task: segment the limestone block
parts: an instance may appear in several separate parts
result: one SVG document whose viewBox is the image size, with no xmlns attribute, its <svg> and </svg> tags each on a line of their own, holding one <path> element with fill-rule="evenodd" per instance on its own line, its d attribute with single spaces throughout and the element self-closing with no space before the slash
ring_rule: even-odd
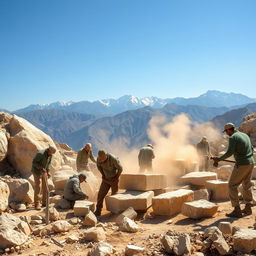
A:
<svg viewBox="0 0 256 256">
<path fill-rule="evenodd" d="M 93 211 L 94 211 L 94 203 L 89 201 L 81 200 L 77 200 L 75 203 L 73 210 L 74 208 L 74 215 L 77 216 L 84 216 L 88 214 L 90 210 Z"/>
<path fill-rule="evenodd" d="M 100 242 L 94 246 L 91 250 L 89 255 L 92 256 L 108 256 L 113 255 L 114 249 L 113 251 L 113 246 L 108 243 L 104 242 Z"/>
<path fill-rule="evenodd" d="M 144 247 L 140 247 L 133 245 L 127 245 L 125 249 L 125 255 L 127 256 L 131 256 L 140 254 L 144 252 L 145 250 L 145 248 Z"/>
<path fill-rule="evenodd" d="M 129 219 L 134 220 L 137 216 L 137 212 L 131 207 L 128 208 L 117 217 L 116 222 L 118 224 L 120 224 L 124 218 L 124 217 L 128 217 Z"/>
<path fill-rule="evenodd" d="M 181 177 L 180 180 L 183 184 L 186 184 L 200 186 L 204 186 L 206 185 L 206 181 L 211 180 L 216 180 L 217 178 L 217 174 L 213 172 L 191 172 Z"/>
<path fill-rule="evenodd" d="M 206 182 L 206 187 L 209 191 L 211 195 L 211 199 L 214 200 L 218 201 L 225 200 L 229 200 L 229 196 L 228 181 L 215 180 L 211 180 Z"/>
<path fill-rule="evenodd" d="M 234 246 L 233 247 L 235 251 L 241 251 L 239 252 L 249 253 L 254 250 L 256 249 L 256 230 L 248 229 L 240 229 L 234 234 L 233 238 L 234 242 Z"/>
<path fill-rule="evenodd" d="M 60 215 L 58 211 L 53 207 L 52 206 L 49 210 L 49 218 L 51 221 L 55 221 L 60 219 Z"/>
<path fill-rule="evenodd" d="M 232 233 L 232 226 L 230 222 L 220 222 L 218 226 L 219 230 L 224 234 L 226 234 L 231 235 Z"/>
<path fill-rule="evenodd" d="M 110 211 L 117 214 L 125 210 L 129 207 L 134 207 L 132 208 L 136 211 L 146 211 L 152 204 L 152 199 L 154 194 L 153 191 L 139 192 L 141 191 L 125 191 L 127 192 L 106 197 L 106 209 Z"/>
<path fill-rule="evenodd" d="M 52 224 L 52 228 L 54 232 L 66 232 L 72 229 L 73 227 L 70 223 L 64 220 L 59 220 L 57 221 Z"/>
<path fill-rule="evenodd" d="M 209 194 L 207 189 L 198 189 L 200 190 L 195 190 L 194 193 L 194 200 L 201 200 L 199 199 L 209 200 Z"/>
<path fill-rule="evenodd" d="M 0 179 L 0 196 L 1 194 L 0 199 L 0 213 L 6 210 L 8 206 L 8 200 L 10 193 L 10 191 L 8 186 L 4 181 L 3 183 Z"/>
<path fill-rule="evenodd" d="M 192 190 L 180 189 L 179 190 L 166 193 L 153 197 L 152 201 L 152 205 L 154 213 L 154 214 L 159 215 L 173 215 L 181 212 L 182 204 L 183 206 L 184 202 L 189 202 L 194 200 L 194 193 Z"/>
<path fill-rule="evenodd" d="M 22 221 L 22 222 L 19 223 L 18 228 L 18 229 L 24 233 L 26 235 L 30 235 L 31 234 L 31 230 L 27 222 Z"/>
<path fill-rule="evenodd" d="M 87 229 L 84 233 L 84 239 L 87 241 L 91 241 L 95 242 L 104 241 L 106 240 L 106 234 L 103 228 L 99 227 L 94 227 Z"/>
<path fill-rule="evenodd" d="M 126 217 L 124 217 L 120 225 L 119 230 L 123 231 L 130 232 L 134 233 L 138 231 L 139 229 L 138 225 L 132 220 Z"/>
<path fill-rule="evenodd" d="M 218 209 L 218 205 L 213 203 L 206 200 L 196 200 L 198 201 L 189 202 L 185 202 L 183 205 L 182 210 L 182 214 L 189 217 L 190 218 L 194 219 L 198 219 L 206 217 L 211 217 L 216 213 Z"/>
<path fill-rule="evenodd" d="M 218 179 L 226 181 L 228 181 L 232 172 L 233 168 L 233 166 L 231 165 L 223 165 L 213 170 L 217 173 L 217 175 Z"/>
<path fill-rule="evenodd" d="M 158 174 L 147 173 L 143 173 L 141 174 L 122 174 L 120 178 L 120 186 L 119 184 L 120 189 L 132 190 L 143 191 L 147 191 L 165 188 L 167 185 L 167 177 L 166 175 Z"/>
</svg>

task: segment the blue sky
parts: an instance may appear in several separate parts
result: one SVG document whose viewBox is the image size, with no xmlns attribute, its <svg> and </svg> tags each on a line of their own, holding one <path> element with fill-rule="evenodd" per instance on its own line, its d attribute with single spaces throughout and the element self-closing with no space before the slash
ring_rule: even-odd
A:
<svg viewBox="0 0 256 256">
<path fill-rule="evenodd" d="M 256 1 L 252 0 L 239 1 L 235 0 L 161 0 L 157 1 L 145 0 L 77 0 L 73 1 L 59 0 L 0 0 L 0 80 L 1 98 L 0 107 L 12 110 L 32 104 L 65 101 L 95 100 L 105 98 L 116 98 L 126 94 L 131 94 L 139 97 L 154 96 L 166 98 L 179 96 L 188 97 L 197 96 L 211 89 L 245 94 L 251 97 L 256 97 L 256 14 Z"/>
</svg>

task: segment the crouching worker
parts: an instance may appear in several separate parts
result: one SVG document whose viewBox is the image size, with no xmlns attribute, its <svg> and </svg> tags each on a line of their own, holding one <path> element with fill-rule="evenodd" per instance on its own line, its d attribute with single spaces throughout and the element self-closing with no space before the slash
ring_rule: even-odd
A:
<svg viewBox="0 0 256 256">
<path fill-rule="evenodd" d="M 103 150 L 99 150 L 98 153 L 97 163 L 97 167 L 100 172 L 102 176 L 102 181 L 98 194 L 96 209 L 95 214 L 96 216 L 100 216 L 103 205 L 103 202 L 105 197 L 110 189 L 110 187 L 112 191 L 112 195 L 116 194 L 118 191 L 118 187 L 119 177 L 121 174 L 123 169 L 117 157 L 108 153 L 107 153 Z"/>
<path fill-rule="evenodd" d="M 76 200 L 83 200 L 88 199 L 88 196 L 82 191 L 79 184 L 86 181 L 86 175 L 83 173 L 78 174 L 80 175 L 74 175 L 70 177 L 65 186 L 64 191 L 64 198 L 69 201 L 71 202 L 71 207 L 73 208 L 74 205 Z"/>
</svg>

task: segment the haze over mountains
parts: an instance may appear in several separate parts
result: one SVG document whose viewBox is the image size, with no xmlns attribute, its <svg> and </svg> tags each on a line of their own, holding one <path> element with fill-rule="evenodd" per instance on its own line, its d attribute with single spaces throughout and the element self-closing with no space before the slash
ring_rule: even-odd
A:
<svg viewBox="0 0 256 256">
<path fill-rule="evenodd" d="M 73 149 L 77 150 L 83 146 L 85 142 L 89 142 L 93 143 L 95 150 L 102 147 L 108 149 L 107 146 L 112 145 L 114 141 L 122 143 L 127 147 L 140 147 L 149 141 L 147 135 L 147 130 L 149 122 L 153 116 L 164 116 L 168 119 L 171 119 L 178 114 L 182 113 L 186 113 L 192 121 L 202 123 L 212 120 L 216 126 L 221 127 L 229 120 L 239 125 L 246 114 L 256 111 L 256 103 L 247 104 L 256 100 L 240 94 L 229 93 L 225 93 L 217 91 L 209 91 L 204 94 L 194 98 L 189 98 L 161 99 L 154 97 L 140 99 L 133 96 L 124 96 L 116 100 L 112 99 L 92 102 L 85 101 L 76 103 L 54 103 L 47 105 L 32 105 L 14 112 L 23 117 L 48 134 L 56 141 L 69 144 Z"/>
</svg>

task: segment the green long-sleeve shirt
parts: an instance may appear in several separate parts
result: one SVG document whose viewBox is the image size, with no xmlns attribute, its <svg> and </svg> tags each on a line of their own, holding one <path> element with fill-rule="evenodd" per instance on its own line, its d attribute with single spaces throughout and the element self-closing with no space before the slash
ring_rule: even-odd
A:
<svg viewBox="0 0 256 256">
<path fill-rule="evenodd" d="M 52 158 L 52 156 L 48 156 L 47 149 L 43 150 L 42 150 L 36 153 L 35 157 L 33 159 L 32 164 L 32 168 L 31 172 L 37 175 L 41 175 L 41 169 L 45 169 L 45 170 L 49 171 L 50 166 Z"/>
<path fill-rule="evenodd" d="M 123 169 L 118 158 L 110 154 L 107 154 L 107 158 L 105 162 L 99 162 L 97 159 L 97 167 L 98 169 L 101 173 L 105 179 L 110 180 L 114 178 L 118 175 L 120 175 Z"/>
<path fill-rule="evenodd" d="M 77 168 L 78 169 L 86 169 L 88 162 L 89 158 L 90 158 L 92 162 L 96 163 L 96 162 L 95 158 L 91 150 L 88 153 L 84 148 L 78 151 L 76 162 Z"/>
<path fill-rule="evenodd" d="M 251 143 L 250 139 L 248 135 L 244 133 L 239 131 L 235 131 L 233 135 L 229 137 L 229 145 L 227 151 L 224 155 L 219 158 L 219 160 L 223 160 L 233 155 L 238 166 L 243 165 L 247 165 L 256 163 L 255 162 L 253 156 L 253 147 Z"/>
</svg>

